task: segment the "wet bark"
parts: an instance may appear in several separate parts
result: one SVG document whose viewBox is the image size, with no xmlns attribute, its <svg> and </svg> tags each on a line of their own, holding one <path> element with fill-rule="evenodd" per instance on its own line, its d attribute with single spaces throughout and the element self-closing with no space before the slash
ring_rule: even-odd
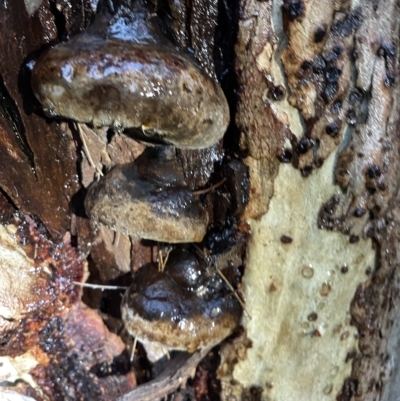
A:
<svg viewBox="0 0 400 401">
<path fill-rule="evenodd" d="M 233 215 L 238 231 L 251 231 L 242 286 L 246 304 L 241 330 L 208 355 L 186 387 L 176 391 L 178 381 L 191 375 L 193 362 L 166 379 L 176 396 L 190 399 L 257 400 L 395 400 L 398 379 L 398 331 L 400 306 L 399 245 L 400 214 L 399 181 L 399 4 L 395 1 L 332 2 L 327 1 L 190 0 L 152 0 L 150 5 L 164 34 L 179 51 L 190 54 L 207 74 L 220 83 L 230 106 L 231 122 L 223 141 L 210 149 L 198 151 L 178 150 L 176 156 L 192 189 L 203 189 L 229 177 L 222 197 L 209 200 L 207 205 L 217 233 Z M 45 116 L 30 86 L 31 65 L 44 50 L 85 30 L 92 23 L 98 5 L 96 1 L 54 0 L 0 1 L 0 205 L 2 229 L 0 237 L 0 277 L 8 277 L 10 283 L 0 288 L 0 305 L 11 313 L 0 313 L 0 354 L 9 370 L 0 370 L 0 381 L 23 381 L 10 389 L 37 399 L 116 399 L 157 374 L 157 366 L 151 369 L 140 345 L 133 365 L 124 346 L 133 342 L 123 329 L 119 312 L 120 294 L 84 291 L 84 304 L 100 311 L 103 321 L 80 301 L 80 292 L 74 282 L 82 279 L 88 262 L 92 283 L 125 285 L 130 279 L 130 273 L 157 257 L 158 246 L 95 226 L 85 214 L 83 201 L 89 184 L 101 173 L 114 166 L 136 160 L 144 146 L 122 133 L 96 130 Z M 250 201 L 226 199 L 242 191 L 236 175 L 225 167 L 230 159 L 243 159 L 250 173 Z M 154 388 L 148 385 L 138 391 L 165 397 L 156 378 Z M 24 273 L 12 272 L 6 251 L 25 269 Z M 25 362 L 13 380 L 10 373 L 21 357 Z M 27 284 L 18 288 L 11 286 L 20 276 Z M 32 288 L 34 297 L 22 296 Z M 3 302 L 8 296 L 19 302 Z M 88 342 L 89 332 L 97 334 Z"/>
</svg>

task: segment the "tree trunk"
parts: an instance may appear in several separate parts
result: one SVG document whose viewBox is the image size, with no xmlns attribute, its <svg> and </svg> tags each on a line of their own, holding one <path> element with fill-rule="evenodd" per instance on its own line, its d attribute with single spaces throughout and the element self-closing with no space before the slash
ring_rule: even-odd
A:
<svg viewBox="0 0 400 401">
<path fill-rule="evenodd" d="M 213 229 L 223 231 L 233 220 L 236 232 L 250 232 L 240 290 L 246 303 L 240 329 L 211 352 L 202 351 L 173 361 L 165 374 L 157 377 L 158 364 L 151 369 L 141 346 L 132 365 L 125 347 L 132 343 L 119 314 L 120 294 L 85 291 L 82 298 L 77 284 L 90 271 L 92 283 L 127 285 L 131 278 L 123 275 L 153 260 L 165 248 L 98 226 L 85 215 L 84 201 L 88 186 L 107 169 L 136 160 L 145 146 L 118 131 L 94 129 L 68 120 L 46 118 L 31 88 L 31 69 L 41 53 L 53 45 L 68 40 L 88 28 L 101 11 L 97 1 L 53 0 L 18 0 L 0 3 L 0 199 L 1 213 L 0 246 L 0 382 L 5 382 L 4 393 L 16 391 L 37 400 L 114 399 L 157 399 L 170 393 L 190 399 L 253 400 L 340 400 L 396 400 L 399 396 L 399 277 L 400 199 L 397 169 L 399 165 L 399 3 L 393 0 L 349 2 L 294 0 L 274 1 L 246 0 L 152 0 L 146 15 L 155 15 L 162 32 L 182 54 L 190 53 L 207 76 L 219 82 L 229 103 L 231 122 L 223 140 L 209 149 L 176 151 L 191 190 L 217 187 L 221 178 L 231 183 L 226 167 L 232 159 L 243 161 L 248 169 L 250 184 L 248 205 L 224 206 L 222 199 L 246 199 L 246 174 L 234 178 L 239 185 L 224 184 L 207 201 Z M 198 365 L 193 380 L 178 388 Z M 148 381 L 152 374 L 154 381 L 135 389 L 136 384 Z M 126 3 L 114 0 L 115 8 Z"/>
</svg>

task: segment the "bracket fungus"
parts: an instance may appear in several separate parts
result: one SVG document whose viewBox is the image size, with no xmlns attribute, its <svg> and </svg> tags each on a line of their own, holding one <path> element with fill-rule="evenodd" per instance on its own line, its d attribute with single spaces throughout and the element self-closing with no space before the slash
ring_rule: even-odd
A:
<svg viewBox="0 0 400 401">
<path fill-rule="evenodd" d="M 209 223 L 209 215 L 202 202 L 201 196 L 205 191 L 194 191 L 197 184 L 186 182 L 182 162 L 176 158 L 175 148 L 198 149 L 210 147 L 222 138 L 229 124 L 229 108 L 222 89 L 186 55 L 180 53 L 160 33 L 154 17 L 144 0 L 116 0 L 116 11 L 110 1 L 109 6 L 100 8 L 93 23 L 87 31 L 49 49 L 38 59 L 32 71 L 32 89 L 48 116 L 68 118 L 79 122 L 116 129 L 147 143 L 163 146 L 148 147 L 133 163 L 114 166 L 104 177 L 90 185 L 85 200 L 85 209 L 89 217 L 99 224 L 129 235 L 160 242 L 175 243 L 201 242 L 206 234 Z M 121 306 L 122 318 L 128 331 L 140 340 L 156 342 L 163 347 L 192 352 L 218 344 L 238 326 L 242 313 L 241 302 L 233 288 L 239 281 L 243 250 L 242 244 L 232 253 L 232 249 L 206 257 L 189 252 L 190 245 L 172 250 L 162 272 L 153 264 L 144 265 L 135 275 L 134 282 L 125 294 Z M 227 211 L 231 204 L 238 210 L 247 202 L 235 199 L 224 205 Z M 234 172 L 223 183 L 239 175 L 233 167 Z M 243 176 L 248 170 L 239 169 Z"/>
<path fill-rule="evenodd" d="M 114 14 L 100 12 L 89 29 L 65 43 L 61 43 L 51 48 L 38 59 L 32 71 L 32 87 L 45 112 L 52 117 L 58 116 L 98 126 L 109 126 L 117 129 L 140 128 L 145 137 L 154 137 L 180 148 L 206 148 L 219 141 L 226 131 L 229 121 L 229 108 L 223 92 L 216 82 L 207 75 L 187 56 L 179 52 L 159 33 L 157 25 L 146 6 L 142 2 L 125 0 Z"/>
<path fill-rule="evenodd" d="M 160 147 L 146 149 L 142 155 L 133 163 L 116 166 L 98 182 L 94 182 L 89 188 L 85 201 L 85 209 L 89 216 L 98 223 L 109 227 L 116 231 L 156 241 L 173 243 L 188 242 L 200 242 L 206 233 L 208 222 L 208 215 L 199 199 L 184 182 L 183 173 L 179 168 L 172 149 Z"/>
<path fill-rule="evenodd" d="M 212 146 L 222 138 L 229 123 L 229 108 L 222 89 L 186 55 L 179 53 L 161 33 L 153 14 L 144 0 L 120 0 L 105 7 L 102 3 L 92 25 L 84 32 L 47 50 L 37 61 L 32 72 L 32 89 L 47 114 L 54 117 L 64 117 L 80 122 L 123 130 L 137 139 L 152 144 L 172 145 L 178 148 L 198 149 Z M 86 211 L 91 218 L 99 223 L 126 234 L 162 242 L 201 242 L 206 232 L 209 218 L 199 198 L 192 194 L 187 186 L 179 183 L 171 176 L 167 177 L 163 171 L 150 177 L 140 166 L 125 165 L 116 167 L 101 180 L 90 187 L 85 204 Z M 158 182 L 161 176 L 163 183 Z"/>
<path fill-rule="evenodd" d="M 187 250 L 175 249 L 169 256 L 167 264 L 161 273 L 154 264 L 144 265 L 136 274 L 135 281 L 125 294 L 121 306 L 122 317 L 126 327 L 130 333 L 141 341 L 152 341 L 170 349 L 194 351 L 199 348 L 209 347 L 217 344 L 230 335 L 239 323 L 242 310 L 239 302 L 225 282 L 201 260 Z"/>
</svg>

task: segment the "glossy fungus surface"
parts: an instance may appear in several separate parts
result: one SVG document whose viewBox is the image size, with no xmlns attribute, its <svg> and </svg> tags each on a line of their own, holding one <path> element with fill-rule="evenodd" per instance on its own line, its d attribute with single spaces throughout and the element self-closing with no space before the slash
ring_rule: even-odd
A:
<svg viewBox="0 0 400 401">
<path fill-rule="evenodd" d="M 166 347 L 181 350 L 188 350 L 192 352 L 197 349 L 214 345 L 226 338 L 239 323 L 242 310 L 238 301 L 223 281 L 216 275 L 211 273 L 188 253 L 172 254 L 164 271 L 160 273 L 155 265 L 151 264 L 142 267 L 134 277 L 134 283 L 125 294 L 121 307 L 123 320 L 129 332 L 140 340 L 156 342 Z M 184 268 L 187 261 L 188 270 Z"/>
<path fill-rule="evenodd" d="M 146 239 L 157 241 L 173 243 L 188 242 L 200 242 L 206 233 L 208 222 L 208 216 L 201 203 L 199 197 L 194 195 L 190 189 L 182 185 L 174 186 L 167 183 L 161 184 L 159 180 L 154 180 L 140 174 L 135 164 L 117 165 L 98 182 L 94 182 L 89 188 L 85 201 L 85 209 L 91 219 L 116 231 Z"/>
<path fill-rule="evenodd" d="M 89 33 L 82 33 L 66 43 L 62 43 L 50 49 L 39 58 L 32 72 L 32 88 L 47 115 L 67 118 L 97 126 L 108 126 L 120 129 L 127 128 L 140 128 L 145 136 L 157 136 L 165 142 L 181 148 L 204 148 L 212 145 L 221 139 L 227 128 L 229 121 L 229 111 L 226 99 L 220 87 L 188 58 L 168 46 L 144 45 L 130 41 L 113 38 L 106 39 Z"/>
</svg>

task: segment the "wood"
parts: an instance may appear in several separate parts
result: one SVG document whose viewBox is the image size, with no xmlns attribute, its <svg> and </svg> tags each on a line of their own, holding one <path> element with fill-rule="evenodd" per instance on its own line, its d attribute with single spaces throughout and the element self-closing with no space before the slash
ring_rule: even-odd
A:
<svg viewBox="0 0 400 401">
<path fill-rule="evenodd" d="M 140 385 L 132 391 L 118 398 L 117 401 L 156 401 L 161 399 L 174 392 L 180 387 L 184 388 L 188 379 L 193 377 L 197 366 L 210 350 L 210 347 L 191 354 L 181 352 L 173 359 L 171 361 L 163 372 L 155 379 L 147 383 Z"/>
</svg>

